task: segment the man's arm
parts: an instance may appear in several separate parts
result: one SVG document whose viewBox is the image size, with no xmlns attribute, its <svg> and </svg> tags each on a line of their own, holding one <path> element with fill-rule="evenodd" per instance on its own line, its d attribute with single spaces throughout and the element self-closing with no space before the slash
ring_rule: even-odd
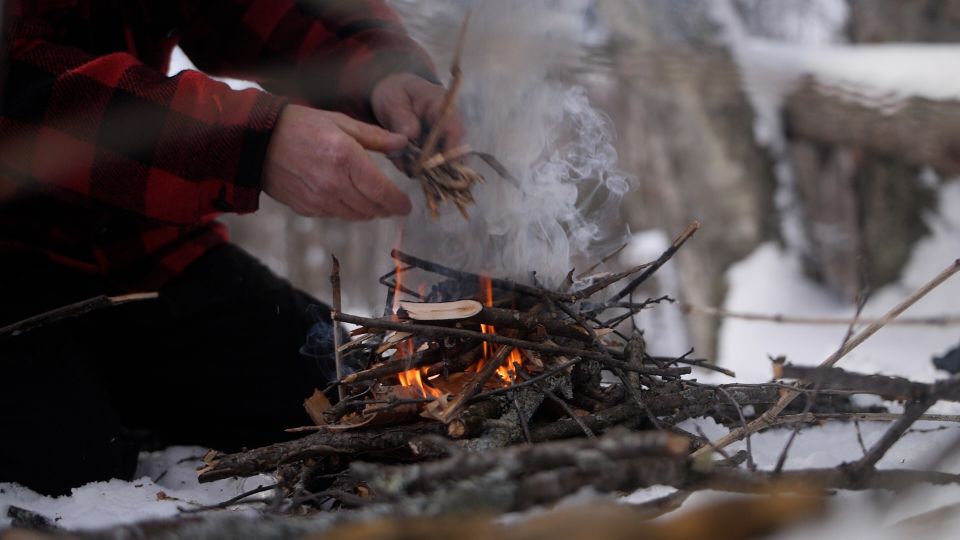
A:
<svg viewBox="0 0 960 540">
<path fill-rule="evenodd" d="M 381 0 L 179 0 L 172 2 L 163 0 L 158 9 L 176 9 L 174 24 L 180 33 L 180 45 L 200 69 L 212 74 L 255 80 L 272 92 L 298 99 L 320 109 L 340 111 L 365 121 L 375 120 L 371 99 L 375 86 L 390 75 L 405 73 L 436 83 L 436 78 L 430 58 L 406 33 L 395 13 Z"/>
<path fill-rule="evenodd" d="M 5 44 L 8 64 L 0 116 L 0 173 L 22 185 L 54 191 L 59 196 L 121 208 L 165 223 L 190 224 L 221 211 L 252 212 L 258 207 L 261 172 L 273 128 L 285 103 L 282 99 L 256 90 L 236 91 L 199 73 L 187 71 L 171 79 L 146 66 L 129 54 L 117 53 L 97 57 L 55 42 L 55 30 L 42 18 L 25 16 L 20 2 L 14 1 L 7 11 Z"/>
</svg>

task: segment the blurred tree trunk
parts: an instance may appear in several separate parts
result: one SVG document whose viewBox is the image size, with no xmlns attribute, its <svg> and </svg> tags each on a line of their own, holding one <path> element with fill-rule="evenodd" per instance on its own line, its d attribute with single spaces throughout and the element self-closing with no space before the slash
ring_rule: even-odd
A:
<svg viewBox="0 0 960 540">
<path fill-rule="evenodd" d="M 774 178 L 772 164 L 765 150 L 754 141 L 754 112 L 740 83 L 739 70 L 727 50 L 720 42 L 705 3 L 658 1 L 601 1 L 602 13 L 613 29 L 612 57 L 620 102 L 614 107 L 623 167 L 639 177 L 640 187 L 625 203 L 625 215 L 634 230 L 659 229 L 677 234 L 693 219 L 701 220 L 704 228 L 678 255 L 680 291 L 667 291 L 689 302 L 708 305 L 722 305 L 725 295 L 727 268 L 753 251 L 761 243 L 776 237 L 778 229 L 773 203 Z M 719 321 L 708 318 L 689 318 L 689 329 L 699 354 L 712 358 L 715 354 Z"/>
<path fill-rule="evenodd" d="M 804 255 L 808 272 L 849 301 L 865 287 L 872 289 L 897 281 L 916 242 L 928 233 L 922 217 L 935 203 L 931 187 L 923 181 L 921 172 L 928 166 L 943 174 L 960 174 L 960 104 L 910 98 L 891 105 L 872 104 L 834 89 L 821 87 L 809 79 L 787 101 L 785 115 L 798 199 L 804 213 L 808 247 Z M 848 35 L 854 43 L 917 41 L 953 41 L 960 37 L 960 0 L 849 0 Z"/>
</svg>

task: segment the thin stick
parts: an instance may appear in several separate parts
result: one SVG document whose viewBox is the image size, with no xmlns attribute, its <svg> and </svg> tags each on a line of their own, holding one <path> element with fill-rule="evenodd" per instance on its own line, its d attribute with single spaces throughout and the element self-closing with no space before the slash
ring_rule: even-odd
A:
<svg viewBox="0 0 960 540">
<path fill-rule="evenodd" d="M 570 419 L 574 421 L 583 432 L 588 439 L 596 439 L 596 435 L 594 433 L 573 410 L 570 406 L 553 391 L 552 390 L 545 393 L 546 397 L 561 407 Z"/>
<path fill-rule="evenodd" d="M 587 298 L 617 282 L 638 272 L 651 268 L 656 263 L 644 263 L 622 272 L 616 273 L 597 280 L 595 283 L 585 288 L 570 295 L 569 301 L 576 301 Z"/>
<path fill-rule="evenodd" d="M 445 94 L 440 113 L 433 124 L 415 164 L 414 169 L 415 174 L 419 174 L 423 169 L 426 160 L 433 157 L 444 125 L 452 112 L 457 95 L 461 86 L 461 77 L 462 73 L 460 64 L 471 13 L 468 8 L 461 25 L 451 67 L 451 86 Z"/>
<path fill-rule="evenodd" d="M 662 266 L 671 259 L 676 252 L 700 229 L 700 222 L 694 221 L 676 238 L 669 248 L 640 275 L 632 281 L 611 299 L 612 303 L 620 300 L 629 294 L 643 283 Z"/>
<path fill-rule="evenodd" d="M 517 348 L 554 355 L 579 356 L 587 359 L 604 360 L 608 357 L 599 352 L 559 346 L 547 343 L 540 343 L 503 336 L 496 334 L 489 334 L 465 329 L 415 324 L 402 323 L 381 319 L 372 319 L 341 313 L 335 313 L 333 320 L 374 328 L 407 332 L 434 339 L 446 337 L 453 337 L 470 338 L 500 345 L 507 345 Z M 624 362 L 612 362 L 619 367 L 630 370 L 643 370 L 647 368 L 632 368 Z"/>
<path fill-rule="evenodd" d="M 685 314 L 718 318 L 785 324 L 810 325 L 850 325 L 854 320 L 858 324 L 869 324 L 877 321 L 877 318 L 860 317 L 855 319 L 840 317 L 821 317 L 775 314 L 766 314 L 731 311 L 720 308 L 684 303 L 679 306 Z M 945 326 L 960 325 L 960 315 L 939 315 L 941 316 L 906 318 L 890 321 L 888 325 L 911 326 Z"/>
<path fill-rule="evenodd" d="M 78 317 L 94 311 L 130 303 L 152 300 L 159 298 L 159 293 L 155 292 L 137 293 L 118 296 L 110 296 L 102 295 L 61 307 L 36 315 L 0 328 L 0 339 L 19 336 L 46 325 L 70 318 Z"/>
<path fill-rule="evenodd" d="M 925 399 L 910 403 L 906 406 L 904 414 L 886 431 L 878 442 L 858 461 L 850 465 L 855 472 L 865 473 L 874 468 L 877 463 L 886 453 L 903 435 L 936 401 L 935 396 Z"/>
<path fill-rule="evenodd" d="M 498 395 L 524 387 L 529 386 L 555 375 L 575 365 L 581 361 L 581 358 L 576 358 L 556 366 L 541 374 L 531 378 L 504 388 L 500 388 L 479 393 L 474 396 L 471 401 L 476 401 Z"/>
<path fill-rule="evenodd" d="M 213 510 L 225 509 L 236 504 L 240 503 L 249 497 L 260 493 L 278 488 L 280 484 L 271 484 L 269 485 L 262 485 L 238 495 L 225 501 L 213 505 L 201 506 L 194 508 L 177 508 L 182 514 L 198 513 Z M 271 501 L 264 499 L 259 499 L 253 502 L 268 503 Z"/>
<path fill-rule="evenodd" d="M 595 330 L 586 321 L 583 317 L 574 311 L 572 307 L 561 302 L 556 304 L 559 309 L 575 320 L 589 332 L 594 345 L 601 354 L 600 360 L 619 378 L 631 399 L 645 412 L 652 425 L 659 430 L 662 429 L 658 420 L 644 401 L 637 387 L 633 385 L 625 373 L 624 369 L 628 367 L 634 367 L 626 362 L 618 362 L 613 359 L 608 349 L 604 346 Z"/>
<path fill-rule="evenodd" d="M 525 439 L 528 444 L 532 444 L 531 434 L 526 416 L 520 406 L 519 401 L 515 393 L 509 393 L 508 396 L 512 401 L 518 417 Z"/>
<path fill-rule="evenodd" d="M 416 257 L 395 249 L 390 252 L 392 258 L 405 264 L 433 273 L 460 281 L 478 281 L 483 277 L 477 274 L 452 268 Z M 556 298 L 564 298 L 564 295 L 535 287 L 493 277 L 490 281 L 493 288 L 520 293 L 537 298 L 541 298 L 546 296 Z"/>
<path fill-rule="evenodd" d="M 439 420 L 446 424 L 455 418 L 471 399 L 480 392 L 486 383 L 503 363 L 515 347 L 509 346 L 504 346 L 499 350 L 494 358 L 486 363 L 473 381 L 440 413 L 437 416 Z"/>
<path fill-rule="evenodd" d="M 938 275 L 918 289 L 903 301 L 889 311 L 882 317 L 863 330 L 841 348 L 822 362 L 819 367 L 824 368 L 834 366 L 837 362 L 918 301 L 955 274 L 960 270 L 960 259 L 957 259 Z M 756 432 L 769 426 L 771 421 L 802 393 L 793 388 L 784 393 L 777 403 L 748 425 L 746 429 L 742 428 L 736 428 L 713 444 L 717 447 L 723 448 L 739 440 L 748 432 Z M 704 456 L 711 450 L 702 448 L 691 455 L 695 458 Z"/>
<path fill-rule="evenodd" d="M 332 254 L 332 271 L 330 279 L 332 287 L 332 293 L 333 309 L 331 315 L 332 318 L 341 312 L 342 308 L 340 271 L 340 263 L 336 256 Z M 333 332 L 336 376 L 338 381 L 343 380 L 343 364 L 341 347 L 341 338 L 339 328 L 334 323 Z M 344 400 L 347 395 L 346 388 L 342 385 L 338 385 L 338 395 L 340 400 Z"/>
<path fill-rule="evenodd" d="M 854 319 L 848 325 L 847 330 L 841 343 L 840 348 L 844 347 L 854 334 L 856 324 L 866 304 L 869 295 L 865 288 L 858 296 L 857 301 L 857 305 Z M 779 474 L 785 465 L 790 450 L 800 431 L 800 427 L 798 424 L 791 434 L 780 455 L 774 469 L 775 474 Z M 803 413 L 811 412 L 819 391 L 823 384 L 823 377 L 819 377 L 815 385 L 811 394 L 806 397 L 806 402 Z"/>
</svg>

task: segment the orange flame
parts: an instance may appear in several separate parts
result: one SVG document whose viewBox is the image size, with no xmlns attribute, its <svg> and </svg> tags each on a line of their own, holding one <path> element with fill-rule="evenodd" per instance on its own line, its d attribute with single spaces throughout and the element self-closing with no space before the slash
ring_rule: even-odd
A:
<svg viewBox="0 0 960 540">
<path fill-rule="evenodd" d="M 402 386 L 414 387 L 418 390 L 422 397 L 427 398 L 437 398 L 442 396 L 442 392 L 435 388 L 424 383 L 423 379 L 426 373 L 426 368 L 413 369 L 403 372 L 398 375 L 399 380 Z"/>
<path fill-rule="evenodd" d="M 496 370 L 498 375 L 504 382 L 511 382 L 516 378 L 517 372 L 517 368 L 522 365 L 523 361 L 519 350 L 513 349 L 509 355 L 505 363 Z M 493 290 L 491 277 L 485 275 L 480 277 L 480 286 L 483 297 L 484 304 L 488 307 L 493 307 Z M 482 368 L 483 364 L 491 360 L 494 355 L 493 346 L 487 342 L 483 342 L 483 359 L 474 366 L 474 371 L 479 372 Z M 496 334 L 496 330 L 493 325 L 481 324 L 481 332 L 485 334 Z"/>
</svg>

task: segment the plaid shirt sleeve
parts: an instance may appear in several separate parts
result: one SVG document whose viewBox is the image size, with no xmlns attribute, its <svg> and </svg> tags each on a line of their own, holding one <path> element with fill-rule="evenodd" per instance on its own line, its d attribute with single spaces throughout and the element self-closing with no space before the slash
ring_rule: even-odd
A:
<svg viewBox="0 0 960 540">
<path fill-rule="evenodd" d="M 390 73 L 409 72 L 436 82 L 434 67 L 428 55 L 407 35 L 396 14 L 381 0 L 216 0 L 171 2 L 163 0 L 165 6 L 175 5 L 181 46 L 200 68 L 212 74 L 255 80 L 272 92 L 300 99 L 319 108 L 344 112 L 365 121 L 374 121 L 369 98 L 375 84 Z"/>
<path fill-rule="evenodd" d="M 273 127 L 284 104 L 283 99 L 256 90 L 236 91 L 197 72 L 184 72 L 170 79 L 124 51 L 98 56 L 57 43 L 58 29 L 47 17 L 34 14 L 30 2 L 15 1 L 7 13 L 5 44 L 8 66 L 0 116 L 0 171 L 23 186 L 54 191 L 56 195 L 86 204 L 101 205 L 123 209 L 167 224 L 191 225 L 224 211 L 249 212 L 257 208 L 260 189 L 260 173 Z"/>
</svg>

